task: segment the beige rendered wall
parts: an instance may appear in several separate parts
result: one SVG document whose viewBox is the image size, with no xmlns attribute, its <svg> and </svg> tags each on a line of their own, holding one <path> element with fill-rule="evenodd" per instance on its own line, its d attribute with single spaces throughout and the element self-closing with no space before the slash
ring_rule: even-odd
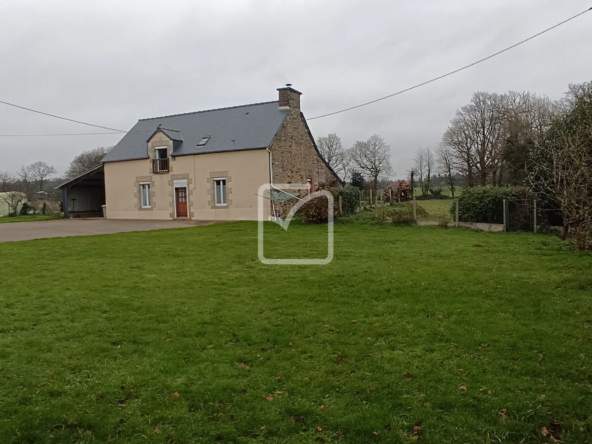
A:
<svg viewBox="0 0 592 444">
<path fill-rule="evenodd" d="M 170 160 L 170 172 L 165 174 L 151 174 L 151 159 L 105 163 L 105 179 L 107 218 L 112 219 L 171 219 L 175 218 L 174 199 L 174 180 L 188 180 L 188 215 L 190 219 L 203 220 L 257 220 L 258 189 L 262 184 L 269 183 L 269 157 L 266 149 L 255 150 L 185 156 L 181 156 Z M 215 206 L 213 196 L 213 178 L 227 178 L 227 207 Z M 152 209 L 141 209 L 139 187 L 141 182 L 149 182 L 151 186 Z M 264 218 L 269 216 L 268 200 L 266 202 Z"/>
</svg>

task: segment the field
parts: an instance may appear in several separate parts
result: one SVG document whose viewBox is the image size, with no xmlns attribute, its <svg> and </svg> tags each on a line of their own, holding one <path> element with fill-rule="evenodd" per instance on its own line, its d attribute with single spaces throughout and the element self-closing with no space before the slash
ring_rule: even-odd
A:
<svg viewBox="0 0 592 444">
<path fill-rule="evenodd" d="M 335 226 L 335 259 L 327 266 L 264 266 L 257 259 L 257 224 L 245 222 L 192 228 L 0 244 L 0 394 L 0 441 L 8 443 L 319 443 L 402 443 L 417 440 L 426 443 L 552 442 L 551 434 L 565 443 L 589 443 L 592 430 L 592 256 L 575 253 L 552 236 L 529 234 L 496 234 L 436 228 L 340 225 Z M 319 257 L 326 253 L 326 226 L 293 225 L 287 233 L 271 224 L 265 228 L 267 257 Z"/>
<path fill-rule="evenodd" d="M 441 199 L 437 200 L 418 200 L 417 205 L 425 210 L 425 215 L 422 211 L 418 211 L 418 219 L 421 220 L 440 221 L 445 220 L 452 221 L 453 219 L 450 213 L 450 207 L 454 204 L 454 200 L 450 199 Z"/>
</svg>

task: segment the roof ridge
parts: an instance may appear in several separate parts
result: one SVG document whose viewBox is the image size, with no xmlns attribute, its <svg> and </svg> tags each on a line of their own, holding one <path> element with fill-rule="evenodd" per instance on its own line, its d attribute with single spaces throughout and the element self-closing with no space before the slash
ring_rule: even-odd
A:
<svg viewBox="0 0 592 444">
<path fill-rule="evenodd" d="M 198 111 L 184 113 L 174 114 L 156 117 L 139 119 L 138 121 L 143 121 L 157 119 L 172 117 L 186 115 L 201 113 L 216 111 L 246 107 L 259 105 L 275 103 L 279 103 L 279 100 L 274 100 L 276 101 L 261 102 L 249 104 L 234 106 L 218 108 Z"/>
</svg>

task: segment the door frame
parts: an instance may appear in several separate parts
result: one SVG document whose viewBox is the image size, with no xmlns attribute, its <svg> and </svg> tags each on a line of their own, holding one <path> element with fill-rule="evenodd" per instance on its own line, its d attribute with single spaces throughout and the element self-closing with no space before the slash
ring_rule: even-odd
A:
<svg viewBox="0 0 592 444">
<path fill-rule="evenodd" d="M 176 190 L 179 188 L 186 188 L 187 210 L 187 216 L 182 219 L 190 219 L 189 193 L 188 184 L 187 178 L 182 180 L 175 180 L 173 186 L 173 197 L 174 217 L 175 219 L 179 218 L 177 212 L 177 197 Z"/>
</svg>

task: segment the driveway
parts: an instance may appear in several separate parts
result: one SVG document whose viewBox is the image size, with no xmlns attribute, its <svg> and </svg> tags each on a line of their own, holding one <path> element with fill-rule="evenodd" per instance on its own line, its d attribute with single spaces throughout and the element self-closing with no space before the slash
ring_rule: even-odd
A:
<svg viewBox="0 0 592 444">
<path fill-rule="evenodd" d="M 19 241 L 46 238 L 108 234 L 137 231 L 144 231 L 188 227 L 200 225 L 210 225 L 218 222 L 210 221 L 178 220 L 159 221 L 129 220 L 106 220 L 98 217 L 97 219 L 67 219 L 46 221 L 5 223 L 0 224 L 0 243 L 4 242 Z"/>
</svg>

